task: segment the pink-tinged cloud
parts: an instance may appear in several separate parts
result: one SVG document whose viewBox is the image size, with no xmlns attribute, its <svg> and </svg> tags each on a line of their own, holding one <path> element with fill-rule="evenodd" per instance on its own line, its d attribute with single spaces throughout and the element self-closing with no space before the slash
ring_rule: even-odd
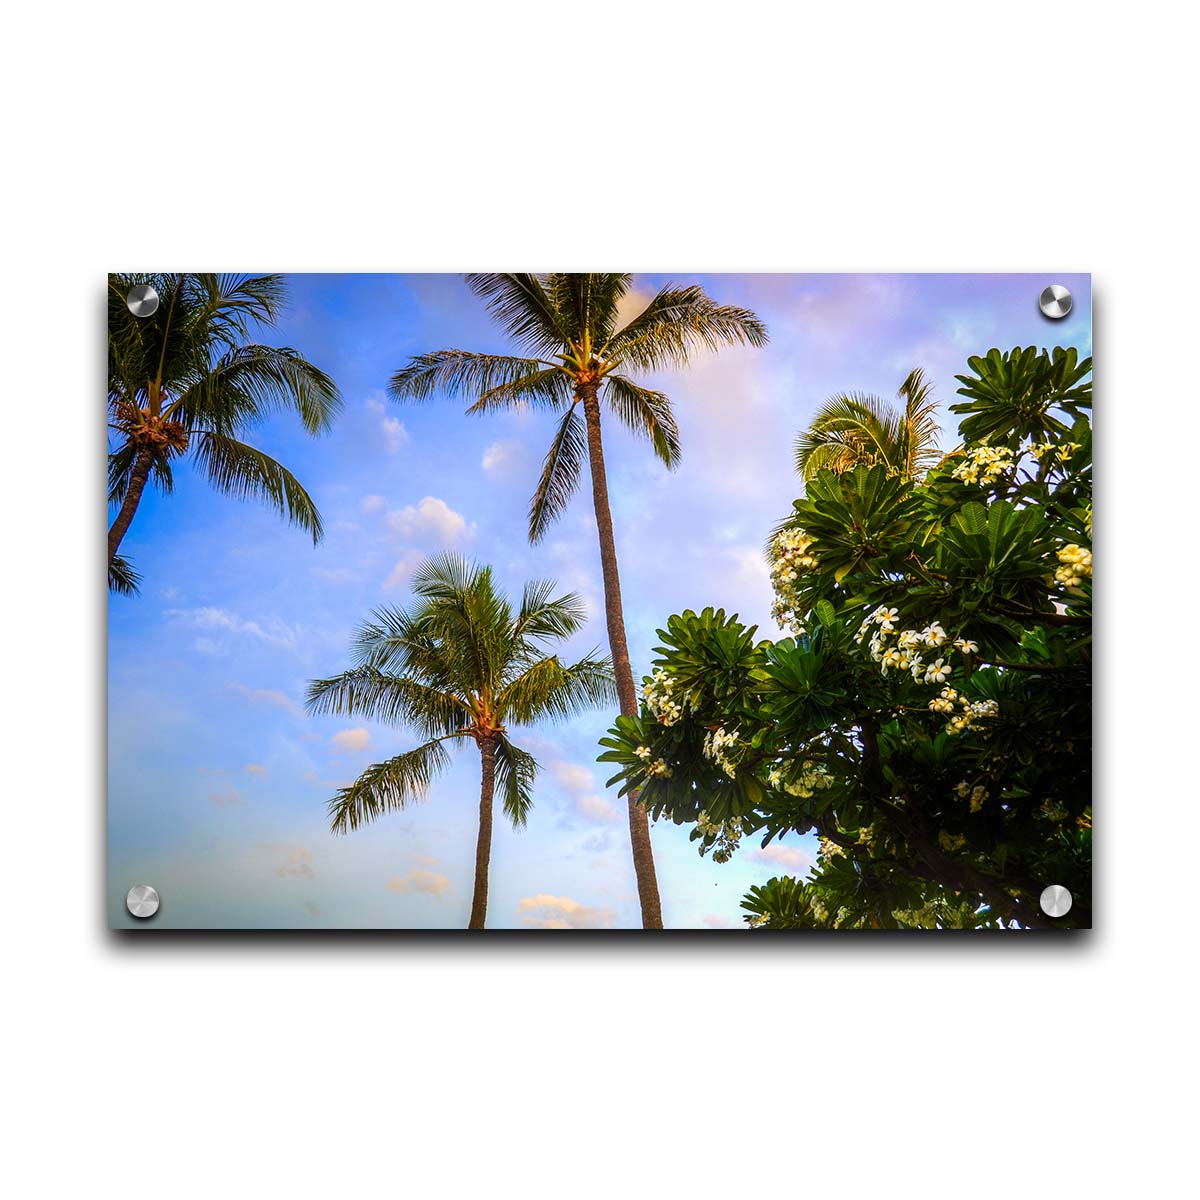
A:
<svg viewBox="0 0 1200 1200">
<path fill-rule="evenodd" d="M 521 917 L 522 924 L 532 927 L 551 929 L 593 929 L 614 927 L 616 913 L 609 907 L 588 907 L 570 898 L 541 893 L 534 896 L 522 898 L 518 905 L 518 913 L 527 914 Z"/>
<path fill-rule="evenodd" d="M 251 702 L 277 708 L 297 716 L 303 715 L 303 711 L 299 704 L 283 692 L 277 689 L 252 688 L 240 683 L 233 683 L 229 685 L 231 689 L 238 692 Z"/>
<path fill-rule="evenodd" d="M 591 822 L 604 823 L 617 821 L 619 817 L 618 811 L 597 788 L 595 779 L 590 770 L 578 764 L 560 760 L 551 764 L 551 772 L 558 783 L 572 799 L 578 813 Z"/>
<path fill-rule="evenodd" d="M 753 851 L 750 856 L 753 860 L 781 867 L 797 875 L 807 873 L 814 865 L 814 859 L 802 850 L 777 844 L 772 844 L 766 847 Z"/>
<path fill-rule="evenodd" d="M 311 853 L 302 847 L 290 847 L 266 846 L 267 850 L 282 850 L 285 855 L 285 861 L 276 869 L 276 875 L 280 878 L 297 878 L 312 879 L 315 873 Z"/>
<path fill-rule="evenodd" d="M 389 891 L 402 894 L 416 891 L 431 895 L 440 895 L 450 888 L 451 882 L 446 875 L 424 868 L 416 868 L 407 875 L 390 879 L 386 886 Z"/>
</svg>

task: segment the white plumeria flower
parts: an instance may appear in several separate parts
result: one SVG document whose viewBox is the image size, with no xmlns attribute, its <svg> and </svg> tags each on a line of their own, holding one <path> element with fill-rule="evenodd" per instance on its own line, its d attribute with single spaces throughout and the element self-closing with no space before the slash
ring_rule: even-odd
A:
<svg viewBox="0 0 1200 1200">
<path fill-rule="evenodd" d="M 931 663 L 927 668 L 925 672 L 925 679 L 927 683 L 943 683 L 950 673 L 950 667 L 946 665 L 944 659 L 938 658 L 935 662 Z"/>
<path fill-rule="evenodd" d="M 961 653 L 974 655 L 978 653 L 978 645 L 974 641 L 966 639 L 960 638 L 955 641 L 954 645 Z"/>
<path fill-rule="evenodd" d="M 947 635 L 943 627 L 940 624 L 934 623 L 921 632 L 926 645 L 932 648 L 938 647 L 947 640 Z"/>
</svg>

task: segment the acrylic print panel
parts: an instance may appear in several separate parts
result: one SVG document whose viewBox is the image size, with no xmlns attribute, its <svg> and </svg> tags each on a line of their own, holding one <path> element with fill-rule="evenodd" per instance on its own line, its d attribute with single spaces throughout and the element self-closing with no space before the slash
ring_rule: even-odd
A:
<svg viewBox="0 0 1200 1200">
<path fill-rule="evenodd" d="M 736 930 L 751 938 L 788 930 L 1076 928 L 1091 924 L 1091 280 L 1081 275 L 126 275 L 109 279 L 109 924 L 127 929 Z"/>
</svg>

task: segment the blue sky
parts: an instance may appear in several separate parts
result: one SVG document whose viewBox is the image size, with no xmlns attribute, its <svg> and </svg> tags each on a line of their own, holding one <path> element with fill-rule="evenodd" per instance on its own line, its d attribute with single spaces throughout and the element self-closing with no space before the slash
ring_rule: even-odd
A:
<svg viewBox="0 0 1200 1200">
<path fill-rule="evenodd" d="M 327 832 L 325 801 L 364 767 L 416 744 L 412 732 L 358 720 L 307 717 L 301 708 L 306 682 L 347 667 L 352 630 L 378 605 L 407 603 L 406 576 L 422 556 L 449 548 L 490 563 L 512 595 L 527 578 L 548 576 L 585 597 L 592 619 L 571 648 L 607 650 L 595 529 L 587 483 L 544 543 L 530 548 L 524 534 L 528 501 L 553 429 L 550 413 L 465 417 L 463 402 L 399 406 L 385 398 L 386 380 L 413 353 L 449 347 L 503 351 L 513 349 L 458 275 L 299 275 L 290 277 L 287 315 L 263 340 L 295 347 L 336 379 L 346 403 L 333 433 L 313 440 L 287 415 L 265 422 L 250 440 L 294 470 L 323 513 L 327 534 L 319 546 L 260 506 L 220 497 L 184 465 L 171 499 L 147 493 L 122 548 L 143 575 L 142 596 L 109 600 L 109 916 L 113 925 L 131 924 L 122 901 L 132 883 L 152 883 L 163 896 L 159 927 L 465 927 L 470 904 L 478 802 L 479 756 L 464 749 L 422 803 L 341 838 Z M 943 444 L 957 441 L 948 406 L 968 355 L 1016 345 L 1073 345 L 1091 353 L 1090 279 L 1076 275 L 681 275 L 637 275 L 629 315 L 664 282 L 700 282 L 715 299 L 755 309 L 770 328 L 770 346 L 701 357 L 689 370 L 647 378 L 672 397 L 681 430 L 684 462 L 671 473 L 615 422 L 606 427 L 606 452 L 631 655 L 638 678 L 649 669 L 656 629 L 685 607 L 721 606 L 774 635 L 762 543 L 800 491 L 791 463 L 793 438 L 828 394 L 854 389 L 891 397 L 910 368 L 923 366 L 943 407 Z M 564 724 L 534 727 L 515 740 L 536 753 L 542 766 L 529 826 L 516 833 L 498 815 L 493 842 L 488 921 L 490 927 L 620 928 L 640 924 L 622 801 L 606 791 L 596 744 L 612 717 L 597 711 Z M 762 852 L 750 841 L 724 866 L 700 858 L 683 828 L 659 824 L 652 831 L 665 920 L 670 927 L 739 927 L 741 895 L 774 874 L 802 872 L 815 851 L 811 838 L 789 837 Z M 1075 296 L 1071 316 L 1051 323 L 1037 311 L 1036 297 L 1047 282 L 1063 282 Z"/>
</svg>

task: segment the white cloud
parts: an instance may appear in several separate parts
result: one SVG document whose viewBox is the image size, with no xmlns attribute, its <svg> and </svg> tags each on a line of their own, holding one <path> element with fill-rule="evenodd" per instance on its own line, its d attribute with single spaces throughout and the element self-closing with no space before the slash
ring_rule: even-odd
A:
<svg viewBox="0 0 1200 1200">
<path fill-rule="evenodd" d="M 559 784 L 572 799 L 579 814 L 592 822 L 611 822 L 619 819 L 619 813 L 598 789 L 592 772 L 580 764 L 559 760 L 551 764 L 551 772 Z"/>
<path fill-rule="evenodd" d="M 384 590 L 391 590 L 402 587 L 406 584 L 425 556 L 417 551 L 408 551 L 398 560 L 383 585 Z"/>
<path fill-rule="evenodd" d="M 534 896 L 523 898 L 518 902 L 518 913 L 528 914 L 522 917 L 522 924 L 533 927 L 552 929 L 592 929 L 613 927 L 616 919 L 616 913 L 609 907 L 587 907 L 570 898 L 541 893 Z"/>
<path fill-rule="evenodd" d="M 263 765 L 256 763 L 249 763 L 244 766 L 244 770 L 247 774 L 259 776 L 266 776 L 267 770 Z"/>
<path fill-rule="evenodd" d="M 750 856 L 753 860 L 783 867 L 798 874 L 807 873 L 814 865 L 812 856 L 797 848 L 774 844 L 753 851 Z"/>
<path fill-rule="evenodd" d="M 396 453 L 403 445 L 409 441 L 409 434 L 402 422 L 396 417 L 385 417 L 381 423 L 381 428 L 384 438 L 384 443 L 389 453 Z"/>
<path fill-rule="evenodd" d="M 474 526 L 468 527 L 465 517 L 451 508 L 443 499 L 427 495 L 415 506 L 411 505 L 388 514 L 388 522 L 391 528 L 408 538 L 430 539 L 442 544 L 453 545 L 466 536 L 473 534 Z"/>
<path fill-rule="evenodd" d="M 653 298 L 653 294 L 649 292 L 643 292 L 635 288 L 626 292 L 617 302 L 617 315 L 616 326 L 619 330 L 625 326 L 642 312 Z"/>
<path fill-rule="evenodd" d="M 406 893 L 417 891 L 432 895 L 440 895 L 452 886 L 449 879 L 446 875 L 424 868 L 415 868 L 407 876 L 391 878 L 386 886 L 389 891 L 400 893 Z"/>
<path fill-rule="evenodd" d="M 332 568 L 318 567 L 312 567 L 311 572 L 315 577 L 333 585 L 340 586 L 354 581 L 357 577 L 354 571 L 345 567 Z"/>
<path fill-rule="evenodd" d="M 385 508 L 386 502 L 383 496 L 376 494 L 370 494 L 363 497 L 360 503 L 360 510 L 365 514 L 371 514 L 382 511 Z"/>
<path fill-rule="evenodd" d="M 251 636 L 271 644 L 291 649 L 297 645 L 297 632 L 275 616 L 263 622 L 244 619 L 236 614 L 214 607 L 201 607 L 187 610 L 176 609 L 168 610 L 165 615 L 169 621 L 184 623 L 197 629 L 222 631 L 244 636 Z"/>
<path fill-rule="evenodd" d="M 397 417 L 390 415 L 383 391 L 376 391 L 364 400 L 364 407 L 373 417 L 377 418 L 385 447 L 389 453 L 396 453 L 409 439 L 408 431 Z"/>
<path fill-rule="evenodd" d="M 359 752 L 369 747 L 370 743 L 370 732 L 364 726 L 340 731 L 332 736 L 331 743 L 339 752 Z"/>
<path fill-rule="evenodd" d="M 487 474 L 499 477 L 509 474 L 521 458 L 522 444 L 514 440 L 494 442 L 485 449 L 481 462 L 482 468 Z"/>
<path fill-rule="evenodd" d="M 707 914 L 701 917 L 702 923 L 709 928 L 720 929 L 732 929 L 744 927 L 726 917 L 712 914 Z"/>
<path fill-rule="evenodd" d="M 592 821 L 601 822 L 611 822 L 619 819 L 619 814 L 612 804 L 599 794 L 591 794 L 577 798 L 577 808 L 581 814 Z"/>
<path fill-rule="evenodd" d="M 281 709 L 297 716 L 303 716 L 303 710 L 294 700 L 278 689 L 253 689 L 241 683 L 230 683 L 230 688 L 240 693 L 252 702 L 264 704 Z"/>
</svg>

